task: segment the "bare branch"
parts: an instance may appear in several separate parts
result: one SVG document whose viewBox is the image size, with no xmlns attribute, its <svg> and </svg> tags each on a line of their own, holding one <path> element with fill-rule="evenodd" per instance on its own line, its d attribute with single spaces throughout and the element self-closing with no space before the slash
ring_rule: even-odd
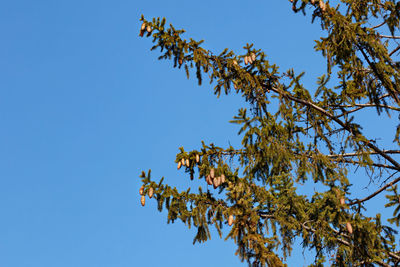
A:
<svg viewBox="0 0 400 267">
<path fill-rule="evenodd" d="M 340 107 L 342 108 L 355 107 L 353 106 L 357 107 L 380 107 L 390 109 L 397 111 L 400 111 L 400 108 L 395 107 L 387 105 L 379 105 L 368 103 L 366 104 L 362 104 L 346 105 L 340 105 L 336 107 Z"/>
<path fill-rule="evenodd" d="M 372 27 L 372 29 L 376 29 L 382 26 L 387 22 L 385 21 L 383 21 L 383 22 L 377 25 Z"/>
<path fill-rule="evenodd" d="M 372 163 L 372 166 L 380 168 L 384 168 L 388 169 L 397 170 L 398 172 L 398 168 L 394 167 L 393 166 L 379 163 Z M 342 162 L 347 163 L 358 165 L 362 164 L 362 162 L 356 161 L 350 159 L 346 159 L 342 158 L 343 159 L 337 159 L 338 162 Z"/>
<path fill-rule="evenodd" d="M 396 39 L 400 39 L 400 36 L 385 35 L 379 34 L 378 36 L 381 38 Z"/>
<path fill-rule="evenodd" d="M 349 205 L 359 204 L 364 202 L 374 197 L 389 187 L 393 186 L 395 184 L 400 181 L 400 177 L 397 178 L 391 182 L 382 187 L 376 191 L 372 194 L 362 199 L 357 199 L 349 203 Z M 399 258 L 400 260 L 400 257 Z"/>
<path fill-rule="evenodd" d="M 391 56 L 400 49 L 400 44 L 399 46 L 395 48 L 392 52 L 389 53 L 389 56 Z"/>
<path fill-rule="evenodd" d="M 331 158 L 344 157 L 350 157 L 357 156 L 365 154 L 371 155 L 375 155 L 378 154 L 377 152 L 373 151 L 365 151 L 367 152 L 359 153 L 348 153 L 333 155 L 326 155 Z M 383 153 L 390 154 L 400 154 L 400 150 L 382 150 Z"/>
<path fill-rule="evenodd" d="M 361 106 L 345 112 L 341 114 L 336 116 L 338 118 L 342 117 L 342 116 L 355 112 L 364 108 L 366 107 Z M 387 93 L 388 94 L 385 94 L 378 98 L 378 100 L 380 100 L 389 96 L 391 95 Z"/>
</svg>

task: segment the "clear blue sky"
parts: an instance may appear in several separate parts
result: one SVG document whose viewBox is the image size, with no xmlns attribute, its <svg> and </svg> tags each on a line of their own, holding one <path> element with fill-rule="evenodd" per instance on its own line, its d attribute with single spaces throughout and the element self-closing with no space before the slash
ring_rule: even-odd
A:
<svg viewBox="0 0 400 267">
<path fill-rule="evenodd" d="M 226 46 L 241 54 L 246 43 L 255 43 L 256 48 L 263 48 L 271 60 L 286 69 L 293 66 L 298 72 L 307 70 L 305 84 L 313 84 L 312 78 L 324 71 L 322 56 L 313 53 L 314 41 L 320 34 L 318 25 L 310 25 L 310 17 L 292 14 L 289 2 L 280 0 L 266 1 L 129 1 L 125 0 L 109 1 L 100 0 L 38 1 L 15 0 L 2 2 L 0 10 L 0 210 L 0 267 L 56 267 L 209 266 L 245 266 L 233 255 L 235 248 L 233 242 L 220 240 L 215 234 L 209 243 L 192 246 L 194 231 L 189 231 L 180 223 L 167 226 L 165 213 L 157 213 L 155 202 L 149 201 L 144 209 L 140 205 L 138 192 L 140 171 L 152 168 L 154 177 L 165 176 L 167 182 L 181 189 L 200 184 L 189 182 L 182 172 L 177 172 L 174 160 L 180 146 L 190 149 L 199 148 L 202 140 L 224 146 L 238 143 L 237 128 L 228 123 L 242 103 L 240 98 L 235 96 L 216 98 L 207 82 L 199 88 L 195 80 L 187 80 L 183 71 L 171 68 L 172 63 L 157 61 L 158 53 L 149 51 L 151 40 L 138 38 L 140 14 L 144 14 L 147 19 L 157 16 L 165 17 L 178 28 L 185 28 L 187 38 L 206 39 L 205 47 L 220 53 Z M 297 254 L 291 263 L 302 264 L 304 260 L 302 254 Z"/>
</svg>

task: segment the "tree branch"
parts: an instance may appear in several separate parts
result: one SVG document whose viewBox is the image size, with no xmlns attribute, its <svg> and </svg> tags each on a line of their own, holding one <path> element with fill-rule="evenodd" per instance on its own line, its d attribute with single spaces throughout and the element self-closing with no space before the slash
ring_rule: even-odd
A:
<svg viewBox="0 0 400 267">
<path fill-rule="evenodd" d="M 382 38 L 395 39 L 400 39 L 400 36 L 385 35 L 379 34 L 378 33 L 378 37 Z"/>
<path fill-rule="evenodd" d="M 397 178 L 379 189 L 372 194 L 362 199 L 357 199 L 353 201 L 348 204 L 349 205 L 359 204 L 364 202 L 374 197 L 389 187 L 392 186 L 400 181 L 400 177 Z M 400 257 L 399 258 L 400 260 Z"/>
<path fill-rule="evenodd" d="M 400 49 L 400 44 L 399 46 L 395 48 L 392 52 L 389 53 L 389 56 L 391 56 Z"/>
<path fill-rule="evenodd" d="M 357 156 L 365 154 L 371 155 L 375 155 L 379 153 L 376 152 L 374 151 L 367 151 L 369 152 L 359 153 L 348 153 L 333 155 L 326 155 L 331 158 L 342 157 L 350 157 Z M 390 154 L 400 154 L 400 150 L 382 150 L 383 153 Z"/>
<path fill-rule="evenodd" d="M 347 124 L 342 121 L 324 109 L 318 106 L 311 102 L 295 97 L 288 93 L 284 91 L 282 91 L 276 88 L 273 87 L 269 89 L 280 95 L 298 103 L 302 104 L 306 106 L 314 109 L 331 119 L 337 123 L 342 127 L 352 134 L 356 137 L 361 134 L 354 132 L 352 128 Z M 387 160 L 394 166 L 396 170 L 400 170 L 400 164 L 395 160 L 393 158 L 386 154 L 380 149 L 372 143 L 371 142 L 361 141 L 362 142 L 367 146 L 373 150 L 378 154 Z M 266 90 L 267 88 L 266 87 L 264 86 Z"/>
<path fill-rule="evenodd" d="M 385 21 L 383 21 L 383 22 L 377 25 L 372 27 L 372 29 L 376 29 L 382 26 L 387 22 Z"/>
<path fill-rule="evenodd" d="M 399 170 L 395 167 L 389 165 L 378 163 L 372 163 L 372 166 L 380 168 L 383 168 L 390 169 L 398 171 Z M 339 159 L 336 161 L 347 163 L 359 165 L 363 162 L 356 161 L 349 159 Z"/>
<path fill-rule="evenodd" d="M 306 225 L 308 223 L 312 221 L 306 221 L 302 223 L 301 224 L 302 228 L 303 228 L 307 231 L 314 233 L 316 232 L 316 230 Z M 352 245 L 347 241 L 341 238 L 337 237 L 336 236 L 337 241 L 342 244 L 346 246 L 351 247 Z M 329 227 L 329 229 L 333 231 L 336 234 L 340 236 L 342 236 L 346 238 L 351 239 L 351 237 L 342 233 L 341 233 L 338 231 Z M 259 214 L 260 217 L 265 219 L 270 218 L 268 219 L 274 218 L 274 216 L 270 214 L 264 214 L 263 213 Z M 389 256 L 395 259 L 396 260 L 400 260 L 400 256 L 396 255 L 396 254 L 391 252 L 387 252 Z M 379 261 L 375 261 L 378 265 L 386 267 L 391 267 L 391 266 L 383 262 L 378 260 Z"/>
<path fill-rule="evenodd" d="M 346 108 L 351 107 L 357 106 L 355 107 L 380 107 L 390 109 L 397 111 L 400 111 L 400 108 L 394 107 L 395 106 L 384 105 L 380 105 L 368 103 L 366 104 L 362 104 L 346 105 L 340 105 L 336 107 Z"/>
<path fill-rule="evenodd" d="M 374 63 L 372 63 L 369 59 L 367 55 L 363 49 L 360 44 L 355 44 L 363 56 L 366 61 L 377 77 L 382 83 L 385 87 L 386 89 L 396 102 L 398 104 L 400 104 L 400 100 L 396 94 L 398 94 L 389 86 L 391 82 L 390 80 L 389 82 L 381 75 L 383 74 L 379 72 Z"/>
</svg>

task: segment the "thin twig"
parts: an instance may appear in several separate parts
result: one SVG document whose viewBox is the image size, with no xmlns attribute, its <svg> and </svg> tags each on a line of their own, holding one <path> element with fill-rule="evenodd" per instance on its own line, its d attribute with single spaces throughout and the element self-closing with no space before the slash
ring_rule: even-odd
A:
<svg viewBox="0 0 400 267">
<path fill-rule="evenodd" d="M 336 107 L 340 107 L 342 108 L 355 107 L 353 106 L 357 107 L 380 107 L 390 109 L 397 111 L 400 111 L 400 108 L 395 107 L 387 105 L 379 105 L 368 103 L 366 104 L 362 104 L 346 105 L 340 105 Z"/>
<path fill-rule="evenodd" d="M 379 189 L 372 194 L 362 199 L 357 199 L 353 201 L 348 204 L 349 205 L 359 204 L 364 202 L 374 197 L 389 187 L 394 185 L 395 184 L 400 181 L 400 177 L 397 178 Z M 399 258 L 400 260 L 400 257 Z"/>
<path fill-rule="evenodd" d="M 389 53 L 389 56 L 391 56 L 400 49 L 400 44 L 399 46 L 395 48 L 392 52 Z"/>
<path fill-rule="evenodd" d="M 399 169 L 395 167 L 389 165 L 378 163 L 372 163 L 371 165 L 375 167 L 382 168 L 390 169 L 398 171 Z M 341 158 L 343 159 L 335 159 L 336 161 L 341 162 L 353 164 L 360 165 L 362 162 Z"/>
<path fill-rule="evenodd" d="M 377 152 L 373 151 L 365 151 L 367 152 L 357 153 L 348 153 L 333 155 L 326 155 L 331 158 L 344 157 L 350 157 L 357 156 L 365 154 L 372 155 L 378 154 Z M 382 150 L 384 153 L 389 154 L 400 154 L 400 150 Z"/>
<path fill-rule="evenodd" d="M 396 39 L 400 39 L 400 36 L 385 35 L 380 34 L 377 36 L 381 38 Z"/>
<path fill-rule="evenodd" d="M 365 107 L 361 106 L 359 107 L 358 107 L 348 111 L 345 111 L 345 112 L 341 114 L 336 116 L 338 118 L 339 118 L 345 115 L 355 112 L 364 108 Z M 388 94 L 385 94 L 378 98 L 378 100 L 380 100 L 386 97 L 390 96 L 390 94 L 386 93 Z"/>
<path fill-rule="evenodd" d="M 377 25 L 372 27 L 372 29 L 374 29 L 378 28 L 382 26 L 387 22 L 385 21 L 383 21 L 383 22 Z"/>
</svg>

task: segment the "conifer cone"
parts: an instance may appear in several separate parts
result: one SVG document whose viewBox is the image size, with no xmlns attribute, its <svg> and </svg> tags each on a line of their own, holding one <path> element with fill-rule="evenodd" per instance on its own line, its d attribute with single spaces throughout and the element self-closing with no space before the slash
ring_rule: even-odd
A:
<svg viewBox="0 0 400 267">
<path fill-rule="evenodd" d="M 319 6 L 322 11 L 324 12 L 326 9 L 326 4 L 321 0 L 319 2 Z"/>
<path fill-rule="evenodd" d="M 211 168 L 210 172 L 210 176 L 213 180 L 215 177 L 215 169 L 213 168 Z"/>
<path fill-rule="evenodd" d="M 256 56 L 253 52 L 251 55 L 252 62 L 253 61 L 257 60 L 256 59 Z"/>
<path fill-rule="evenodd" d="M 154 190 L 151 186 L 148 193 L 149 198 L 153 198 L 152 197 L 154 193 Z"/>
<path fill-rule="evenodd" d="M 185 161 L 187 167 L 191 166 L 190 165 L 189 159 L 186 159 L 186 163 Z"/>
<path fill-rule="evenodd" d="M 196 155 L 196 163 L 199 163 L 200 159 L 200 157 L 197 153 Z"/>
<path fill-rule="evenodd" d="M 225 179 L 226 179 L 224 174 L 222 174 L 220 178 L 221 178 L 221 184 L 225 183 Z"/>
<path fill-rule="evenodd" d="M 150 33 L 152 32 L 151 26 L 149 25 L 147 25 L 146 30 L 149 34 Z"/>
<path fill-rule="evenodd" d="M 213 178 L 212 184 L 213 182 L 213 187 L 215 190 L 218 186 L 217 185 L 217 178 L 215 178 L 214 180 Z"/>
<path fill-rule="evenodd" d="M 144 186 L 141 186 L 141 188 L 139 190 L 140 195 L 143 195 L 144 190 Z"/>
<path fill-rule="evenodd" d="M 180 58 L 178 61 L 179 65 L 182 65 L 183 64 L 183 60 Z"/>
<path fill-rule="evenodd" d="M 228 221 L 228 225 L 231 226 L 232 226 L 233 222 L 234 222 L 234 218 L 233 215 L 229 215 Z"/>
<path fill-rule="evenodd" d="M 219 187 L 222 183 L 222 176 L 219 176 L 218 179 L 218 185 Z"/>
<path fill-rule="evenodd" d="M 345 199 L 344 198 L 340 198 L 340 203 L 343 207 L 345 204 Z"/>
<path fill-rule="evenodd" d="M 179 161 L 177 167 L 178 171 L 180 169 L 182 164 L 181 165 L 181 161 Z"/>
<path fill-rule="evenodd" d="M 213 180 L 213 186 L 215 190 L 220 184 L 220 177 L 215 177 Z"/>
<path fill-rule="evenodd" d="M 185 166 L 185 159 L 183 157 L 181 160 L 181 165 L 184 166 Z"/>
<path fill-rule="evenodd" d="M 206 181 L 208 185 L 212 185 L 213 183 L 212 179 L 209 174 L 208 176 L 207 174 L 206 179 Z"/>
<path fill-rule="evenodd" d="M 246 55 L 244 58 L 245 65 L 249 64 L 248 63 L 248 57 Z"/>
<path fill-rule="evenodd" d="M 349 233 L 352 234 L 353 233 L 353 229 L 351 224 L 349 223 L 351 222 L 347 222 L 346 224 L 346 228 Z"/>
<path fill-rule="evenodd" d="M 146 26 L 147 25 L 143 22 L 141 26 L 140 32 L 139 36 L 140 34 L 140 37 L 143 37 L 144 31 L 145 33 Z"/>
<path fill-rule="evenodd" d="M 253 62 L 252 58 L 249 54 L 248 59 L 249 64 L 252 64 Z"/>
<path fill-rule="evenodd" d="M 239 63 L 235 60 L 233 60 L 233 64 L 237 66 L 238 64 Z"/>
<path fill-rule="evenodd" d="M 144 206 L 145 206 L 145 197 L 143 194 L 141 197 L 141 205 Z"/>
</svg>

